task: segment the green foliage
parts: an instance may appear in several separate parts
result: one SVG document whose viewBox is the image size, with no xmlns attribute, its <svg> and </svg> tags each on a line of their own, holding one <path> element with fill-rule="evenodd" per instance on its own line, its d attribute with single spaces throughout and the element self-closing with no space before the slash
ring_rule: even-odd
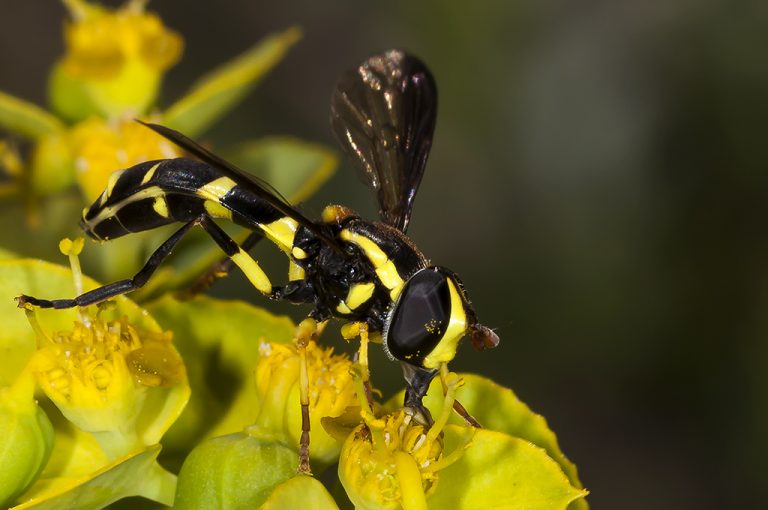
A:
<svg viewBox="0 0 768 510">
<path fill-rule="evenodd" d="M 480 429 L 476 433 L 470 446 L 458 461 L 441 472 L 436 492 L 428 501 L 432 508 L 452 508 L 458 510 L 515 509 L 546 510 L 565 509 L 571 501 L 584 496 L 587 492 L 572 487 L 557 463 L 548 456 L 546 451 L 523 439 L 492 430 Z M 466 432 L 456 425 L 446 428 L 446 450 L 450 451 L 460 444 Z"/>
<path fill-rule="evenodd" d="M 202 133 L 216 120 L 233 108 L 274 65 L 281 60 L 285 53 L 301 37 L 298 29 L 292 28 L 284 32 L 267 37 L 264 41 L 234 60 L 218 68 L 199 80 L 192 88 L 185 97 L 170 106 L 163 116 L 163 122 L 173 128 L 183 132 L 188 136 L 195 137 Z"/>
<path fill-rule="evenodd" d="M 64 127 L 63 123 L 57 118 L 36 105 L 9 95 L 0 91 L 0 127 L 18 135 L 34 140 L 63 131 Z"/>
<path fill-rule="evenodd" d="M 471 409 L 474 417 L 487 429 L 505 433 L 511 436 L 526 440 L 545 450 L 549 456 L 558 463 L 572 485 L 578 489 L 582 488 L 575 465 L 563 454 L 554 433 L 549 427 L 544 417 L 531 411 L 527 405 L 518 399 L 512 390 L 501 386 L 488 379 L 472 374 L 461 374 L 465 384 L 457 392 L 457 398 L 467 409 Z M 439 381 L 433 381 L 425 400 L 425 405 L 435 413 L 441 413 L 443 405 L 442 391 Z M 404 394 L 400 393 L 388 401 L 388 407 L 396 408 L 403 399 Z M 579 510 L 587 508 L 585 500 L 579 498 L 570 506 L 570 510 Z M 462 424 L 462 420 L 457 414 L 450 419 L 455 424 Z"/>
<path fill-rule="evenodd" d="M 262 309 L 251 306 L 243 302 L 224 301 L 205 297 L 198 297 L 189 301 L 180 301 L 167 295 L 147 307 L 163 328 L 174 332 L 176 345 L 186 361 L 192 396 L 182 416 L 170 430 L 165 442 L 166 449 L 171 455 L 184 456 L 201 438 L 238 432 L 255 420 L 257 407 L 254 403 L 256 392 L 252 373 L 259 355 L 260 341 L 291 342 L 295 327 L 288 317 L 277 317 Z"/>
</svg>

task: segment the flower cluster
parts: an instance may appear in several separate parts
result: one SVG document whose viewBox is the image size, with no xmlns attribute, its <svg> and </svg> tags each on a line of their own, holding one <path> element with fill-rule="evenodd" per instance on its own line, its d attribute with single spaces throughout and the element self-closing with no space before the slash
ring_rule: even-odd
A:
<svg viewBox="0 0 768 510">
<path fill-rule="evenodd" d="M 0 139 L 1 200 L 19 220 L 0 235 L 0 353 L 0 505 L 14 509 L 87 507 L 100 509 L 126 497 L 141 496 L 131 507 L 155 508 L 158 503 L 179 508 L 337 509 L 351 505 L 361 509 L 514 508 L 583 510 L 588 507 L 574 465 L 562 454 L 553 431 L 509 390 L 477 375 L 450 373 L 444 365 L 423 401 L 435 419 L 431 426 L 403 404 L 403 392 L 384 401 L 369 379 L 367 329 L 353 324 L 341 328 L 344 338 L 361 336 L 358 355 L 351 358 L 326 346 L 330 338 L 297 342 L 302 326 L 243 302 L 198 296 L 182 300 L 176 294 L 221 256 L 209 243 L 189 243 L 184 258 L 160 270 L 143 291 L 86 308 L 40 311 L 22 302 L 23 313 L 14 305 L 13 296 L 70 297 L 99 286 L 81 274 L 82 239 L 61 241 L 58 248 L 69 258 L 71 270 L 39 258 L 58 259 L 52 248 L 75 224 L 81 210 L 102 193 L 111 172 L 147 160 L 182 156 L 179 150 L 132 119 L 152 120 L 197 137 L 236 105 L 300 37 L 296 28 L 273 35 L 195 83 L 187 95 L 164 107 L 156 103 L 165 72 L 183 56 L 184 39 L 146 8 L 147 0 L 130 0 L 115 10 L 84 0 L 62 0 L 70 14 L 64 29 L 65 52 L 52 67 L 49 82 L 49 110 L 0 92 L 0 129 L 9 136 Z M 283 136 L 239 143 L 227 156 L 244 168 L 254 168 L 291 200 L 304 199 L 335 170 L 336 156 L 324 147 Z M 156 247 L 163 232 L 117 240 L 83 254 L 86 268 L 107 282 L 137 272 L 149 246 Z M 301 456 L 303 411 L 310 425 L 309 456 L 315 477 L 297 471 Z M 486 428 L 473 428 L 452 410 L 458 399 Z M 38 247 L 29 246 L 27 229 L 34 226 Z M 335 485 L 332 496 L 320 479 Z M 232 232 L 238 240 L 248 232 Z"/>
</svg>

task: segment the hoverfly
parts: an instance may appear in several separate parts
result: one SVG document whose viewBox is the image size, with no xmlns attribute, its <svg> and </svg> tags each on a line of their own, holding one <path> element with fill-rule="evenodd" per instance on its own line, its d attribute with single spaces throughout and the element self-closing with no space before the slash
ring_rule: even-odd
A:
<svg viewBox="0 0 768 510">
<path fill-rule="evenodd" d="M 421 400 L 439 369 L 454 358 L 459 341 L 468 333 L 476 350 L 495 347 L 500 339 L 491 329 L 481 325 L 457 275 L 445 267 L 432 265 L 406 234 L 413 205 L 429 153 L 436 120 L 437 92 L 432 74 L 420 60 L 396 49 L 374 55 L 340 77 L 331 99 L 331 126 L 342 147 L 354 159 L 366 182 L 377 194 L 381 221 L 369 221 L 340 205 L 326 206 L 319 221 L 311 221 L 279 195 L 270 185 L 238 168 L 178 132 L 160 125 L 144 124 L 198 159 L 179 158 L 148 161 L 113 174 L 100 198 L 84 212 L 81 225 L 86 234 L 100 242 L 176 222 L 184 224 L 150 256 L 144 267 L 133 277 L 97 288 L 74 298 L 49 300 L 20 295 L 19 302 L 45 308 L 66 308 L 91 305 L 142 287 L 185 234 L 196 225 L 206 231 L 227 256 L 227 263 L 237 265 L 259 292 L 270 298 L 314 306 L 296 333 L 299 345 L 315 332 L 317 324 L 332 318 L 354 323 L 379 336 L 389 357 L 401 362 L 407 386 L 404 405 L 428 425 L 431 419 Z M 264 236 L 276 245 L 289 257 L 288 283 L 279 287 L 274 284 L 247 251 Z M 221 217 L 253 231 L 240 246 L 213 221 Z M 302 394 L 302 419 L 301 462 L 308 472 L 308 403 Z M 455 409 L 474 425 L 472 417 L 458 404 Z"/>
</svg>

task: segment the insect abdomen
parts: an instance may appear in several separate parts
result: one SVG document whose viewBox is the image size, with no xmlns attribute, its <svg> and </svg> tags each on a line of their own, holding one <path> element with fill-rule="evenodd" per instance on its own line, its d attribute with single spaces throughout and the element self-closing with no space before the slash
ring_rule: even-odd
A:
<svg viewBox="0 0 768 510">
<path fill-rule="evenodd" d="M 184 158 L 145 162 L 113 174 L 100 198 L 84 213 L 81 226 L 89 236 L 102 240 L 109 240 L 129 233 L 147 230 L 175 222 L 189 222 L 204 214 L 215 217 L 224 217 L 250 228 L 276 220 L 283 216 L 269 204 L 219 170 L 204 163 Z"/>
</svg>

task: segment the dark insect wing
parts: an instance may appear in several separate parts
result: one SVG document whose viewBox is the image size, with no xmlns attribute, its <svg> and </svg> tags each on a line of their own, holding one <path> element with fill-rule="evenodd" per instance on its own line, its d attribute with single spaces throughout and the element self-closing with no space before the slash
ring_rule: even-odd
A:
<svg viewBox="0 0 768 510">
<path fill-rule="evenodd" d="M 276 190 L 266 182 L 219 157 L 201 145 L 175 130 L 158 124 L 148 123 L 138 120 L 142 124 L 156 132 L 204 162 L 216 168 L 240 182 L 251 183 L 250 189 L 258 196 L 262 198 L 283 214 L 295 220 L 301 225 L 306 227 L 326 243 L 340 251 L 341 249 L 336 241 L 314 223 L 289 204 L 287 200 Z"/>
<path fill-rule="evenodd" d="M 408 225 L 415 195 L 422 178 L 432 141 L 437 111 L 437 91 L 433 77 L 425 65 L 418 59 L 398 50 L 390 50 L 369 58 L 357 68 L 342 75 L 333 93 L 331 105 L 331 124 L 339 143 L 355 159 L 367 184 L 377 191 L 381 217 L 384 222 L 405 232 Z"/>
</svg>

